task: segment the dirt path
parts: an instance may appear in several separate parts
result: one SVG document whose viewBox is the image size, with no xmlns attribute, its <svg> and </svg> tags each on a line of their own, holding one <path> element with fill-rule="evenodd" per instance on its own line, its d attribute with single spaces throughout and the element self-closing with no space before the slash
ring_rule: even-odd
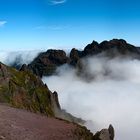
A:
<svg viewBox="0 0 140 140">
<path fill-rule="evenodd" d="M 0 104 L 0 139 L 7 140 L 73 140 L 73 135 L 72 131 L 76 129 L 76 126 L 70 123 L 66 123 L 68 122 L 57 120 L 59 119 L 47 118 L 46 116 L 42 116 L 38 114 L 36 114 L 23 110 L 12 108 L 5 105 Z"/>
</svg>

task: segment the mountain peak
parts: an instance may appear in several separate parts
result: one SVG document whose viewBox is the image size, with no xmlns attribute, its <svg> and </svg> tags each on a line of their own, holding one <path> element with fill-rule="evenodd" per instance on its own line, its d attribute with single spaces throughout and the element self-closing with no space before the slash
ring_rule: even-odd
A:
<svg viewBox="0 0 140 140">
<path fill-rule="evenodd" d="M 107 57 L 116 57 L 121 55 L 121 56 L 125 57 L 140 58 L 140 49 L 137 47 L 128 43 L 123 39 L 113 39 L 109 41 L 106 41 L 106 40 L 100 43 L 97 43 L 99 42 L 93 40 L 93 42 L 92 43 L 87 45 L 83 50 L 79 50 L 75 48 L 73 48 L 70 52 L 69 57 L 65 55 L 67 54 L 62 50 L 53 50 L 51 49 L 41 53 L 28 65 L 28 68 L 31 70 L 37 75 L 41 77 L 44 76 L 53 75 L 51 74 L 55 73 L 57 67 L 62 65 L 65 64 L 69 64 L 73 66 L 76 66 L 82 58 L 90 56 L 92 56 L 104 53 Z"/>
</svg>

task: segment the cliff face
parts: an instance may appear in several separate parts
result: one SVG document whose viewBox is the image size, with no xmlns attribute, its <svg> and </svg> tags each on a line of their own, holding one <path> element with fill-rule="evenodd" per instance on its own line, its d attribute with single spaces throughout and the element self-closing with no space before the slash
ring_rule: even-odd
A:
<svg viewBox="0 0 140 140">
<path fill-rule="evenodd" d="M 61 50 L 48 50 L 47 52 L 41 53 L 28 65 L 28 69 L 32 70 L 34 74 L 35 74 L 41 77 L 44 76 L 46 76 L 54 74 L 57 67 L 62 65 L 64 64 L 68 64 L 74 66 L 80 65 L 80 63 L 81 59 L 85 57 L 92 56 L 103 53 L 106 56 L 111 58 L 119 56 L 124 57 L 130 57 L 140 59 L 140 49 L 126 42 L 125 40 L 121 39 L 115 39 L 108 41 L 104 41 L 100 43 L 94 41 L 90 44 L 89 44 L 82 50 L 81 51 L 74 48 L 71 51 L 69 55 L 69 57 L 67 57 L 65 52 Z"/>
<path fill-rule="evenodd" d="M 55 99 L 53 93 L 51 93 L 46 85 L 44 85 L 40 78 L 36 76 L 31 72 L 29 70 L 25 71 L 18 71 L 13 68 L 7 66 L 1 63 L 0 64 L 0 102 L 7 103 L 15 107 L 22 108 L 35 112 L 38 112 L 46 114 L 48 116 L 54 116 L 54 110 L 53 108 L 54 104 L 53 104 Z M 60 107 L 58 106 L 57 106 L 58 108 Z"/>
<path fill-rule="evenodd" d="M 77 118 L 72 115 L 68 113 L 64 110 L 62 110 L 59 103 L 58 96 L 57 92 L 52 93 L 48 88 L 46 84 L 44 84 L 40 78 L 32 73 L 28 68 L 26 65 L 23 65 L 19 72 L 18 70 L 7 66 L 1 63 L 0 64 L 0 103 L 7 103 L 15 107 L 25 109 L 34 112 L 42 113 L 48 116 L 56 117 L 67 120 L 72 122 L 79 123 L 83 123 L 85 122 L 81 119 Z"/>
<path fill-rule="evenodd" d="M 42 77 L 44 75 L 52 75 L 55 71 L 57 67 L 58 66 L 62 65 L 68 62 L 68 57 L 67 57 L 65 52 L 62 50 L 49 50 L 46 52 L 40 53 L 38 57 L 34 59 L 34 61 L 30 64 L 28 66 L 29 69 L 33 71 L 33 73 L 34 73 L 39 76 Z"/>
</svg>

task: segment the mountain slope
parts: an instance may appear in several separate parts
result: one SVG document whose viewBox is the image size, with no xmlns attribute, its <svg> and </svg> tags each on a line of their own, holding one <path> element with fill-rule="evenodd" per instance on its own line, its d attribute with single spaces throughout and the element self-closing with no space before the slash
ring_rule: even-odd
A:
<svg viewBox="0 0 140 140">
<path fill-rule="evenodd" d="M 66 121 L 53 118 L 51 118 L 41 115 L 29 112 L 25 110 L 21 110 L 14 108 L 9 107 L 5 105 L 0 104 L 0 131 L 0 139 L 13 140 L 26 140 L 24 139 L 33 140 L 78 140 L 82 138 L 82 139 L 87 140 L 92 140 L 93 136 L 93 134 L 89 132 L 86 128 Z M 80 131 L 80 135 L 79 133 Z"/>
<path fill-rule="evenodd" d="M 26 65 L 23 65 L 23 66 L 20 71 L 17 70 L 13 68 L 7 66 L 1 63 L 0 64 L 0 102 L 3 103 L 7 103 L 10 105 L 15 107 L 24 109 L 29 110 L 33 112 L 42 113 L 48 116 L 55 117 L 57 117 L 68 120 L 68 121 L 80 123 L 84 123 L 85 122 L 81 119 L 77 118 L 72 115 L 61 109 L 58 98 L 57 92 L 52 93 L 48 88 L 46 84 L 44 84 L 40 78 L 32 73 L 30 70 L 26 69 Z"/>
<path fill-rule="evenodd" d="M 51 93 L 46 85 L 44 85 L 40 78 L 36 76 L 29 71 L 19 71 L 13 68 L 7 66 L 1 63 L 0 64 L 0 102 L 7 103 L 8 103 L 13 106 L 20 108 L 23 108 L 34 112 L 38 112 L 46 114 L 48 116 L 54 116 L 53 103 L 54 103 L 53 100 L 55 101 L 53 93 Z"/>
<path fill-rule="evenodd" d="M 11 140 L 113 140 L 114 138 L 114 131 L 112 126 L 109 127 L 109 129 L 104 129 L 94 135 L 88 130 L 84 127 L 81 126 L 74 123 L 70 123 L 70 122 L 58 119 L 52 118 L 37 114 L 33 113 L 27 111 L 9 107 L 7 105 L 1 104 L 0 105 L 0 132 L 0 139 Z"/>
</svg>

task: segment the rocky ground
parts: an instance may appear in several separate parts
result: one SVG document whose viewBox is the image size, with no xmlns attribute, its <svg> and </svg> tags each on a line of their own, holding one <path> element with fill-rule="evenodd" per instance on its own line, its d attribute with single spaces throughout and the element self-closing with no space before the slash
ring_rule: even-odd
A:
<svg viewBox="0 0 140 140">
<path fill-rule="evenodd" d="M 94 135 L 88 130 L 84 127 L 81 126 L 74 123 L 71 123 L 67 121 L 61 120 L 57 118 L 46 117 L 46 116 L 40 114 L 36 114 L 25 110 L 13 108 L 9 106 L 4 104 L 0 104 L 0 140 L 113 140 L 114 138 L 114 130 L 112 126 L 110 125 L 108 129 L 104 129 Z"/>
<path fill-rule="evenodd" d="M 32 113 L 25 110 L 15 109 L 17 108 L 12 108 L 6 105 L 0 104 L 0 139 L 9 140 L 72 140 L 77 139 L 78 140 L 78 136 L 77 138 L 75 137 L 75 133 L 77 128 L 77 125 L 64 121 L 57 119 L 53 118 L 49 118 L 45 116 L 38 114 Z"/>
</svg>

